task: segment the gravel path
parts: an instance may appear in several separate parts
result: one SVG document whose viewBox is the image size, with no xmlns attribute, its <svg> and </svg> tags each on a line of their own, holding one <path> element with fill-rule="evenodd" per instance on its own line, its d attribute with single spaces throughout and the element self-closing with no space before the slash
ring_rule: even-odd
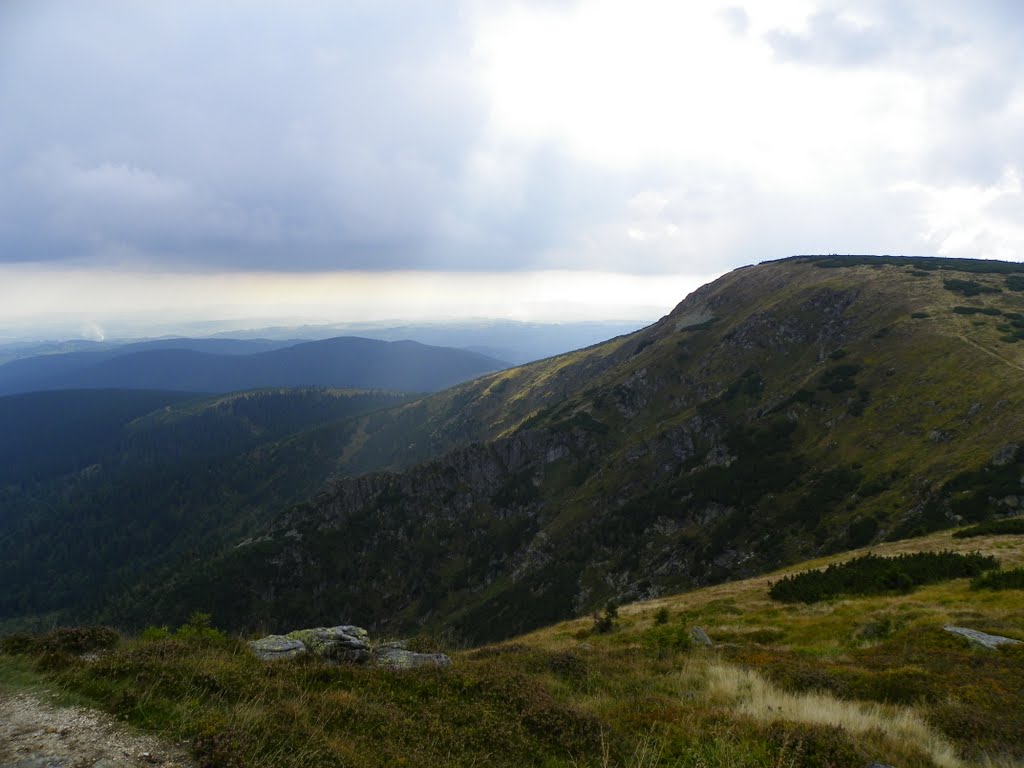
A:
<svg viewBox="0 0 1024 768">
<path fill-rule="evenodd" d="M 169 744 L 153 736 L 137 733 L 103 713 L 79 707 L 54 707 L 33 694 L 0 692 L 0 768 L 192 768 L 193 764 L 182 746 Z"/>
</svg>

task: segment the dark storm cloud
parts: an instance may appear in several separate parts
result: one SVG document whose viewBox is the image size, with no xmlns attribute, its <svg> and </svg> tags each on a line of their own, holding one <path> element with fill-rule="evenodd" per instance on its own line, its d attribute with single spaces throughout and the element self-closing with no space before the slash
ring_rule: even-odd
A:
<svg viewBox="0 0 1024 768">
<path fill-rule="evenodd" d="M 516 189 L 480 190 L 478 163 L 486 163 L 487 102 L 473 79 L 472 43 L 456 5 L 405 2 L 323 3 L 179 2 L 74 4 L 23 0 L 0 6 L 0 103 L 7 118 L 0 134 L 0 173 L 7 180 L 0 196 L 0 259 L 8 261 L 83 258 L 247 268 L 323 269 L 420 267 L 515 268 L 542 238 L 547 246 L 558 242 L 558 201 L 532 172 L 551 171 L 549 159 L 525 157 Z"/>
</svg>

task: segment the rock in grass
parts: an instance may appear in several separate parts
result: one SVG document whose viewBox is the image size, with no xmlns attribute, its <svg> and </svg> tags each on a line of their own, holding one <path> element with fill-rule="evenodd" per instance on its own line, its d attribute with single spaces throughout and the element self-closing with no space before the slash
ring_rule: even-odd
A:
<svg viewBox="0 0 1024 768">
<path fill-rule="evenodd" d="M 701 646 L 710 647 L 714 644 L 705 631 L 700 627 L 696 626 L 692 628 L 690 633 L 691 637 L 696 644 Z"/>
<path fill-rule="evenodd" d="M 949 632 L 959 635 L 976 644 L 991 650 L 995 650 L 1001 645 L 1008 645 L 1021 644 L 1020 640 L 985 633 L 967 628 L 952 626 L 945 626 L 944 629 Z"/>
<path fill-rule="evenodd" d="M 449 667 L 452 663 L 450 657 L 442 653 L 427 654 L 414 652 L 392 646 L 386 646 L 376 650 L 374 654 L 374 665 L 399 670 L 428 667 L 441 668 Z"/>
<path fill-rule="evenodd" d="M 15 762 L 0 764 L 0 768 L 69 768 L 72 759 L 66 756 L 48 755 L 24 758 Z"/>
<path fill-rule="evenodd" d="M 310 653 L 329 660 L 351 663 L 364 663 L 371 657 L 368 633 L 365 629 L 350 625 L 332 627 L 322 627 L 298 630 L 288 633 L 287 638 L 301 642 Z"/>
<path fill-rule="evenodd" d="M 271 635 L 260 639 L 248 642 L 250 647 L 258 658 L 265 661 L 293 658 L 306 652 L 306 646 L 301 641 L 285 636 Z"/>
</svg>

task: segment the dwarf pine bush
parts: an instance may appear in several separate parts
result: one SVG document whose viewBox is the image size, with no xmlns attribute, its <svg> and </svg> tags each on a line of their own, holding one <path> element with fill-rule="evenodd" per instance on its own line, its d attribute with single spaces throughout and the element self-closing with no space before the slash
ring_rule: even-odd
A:
<svg viewBox="0 0 1024 768">
<path fill-rule="evenodd" d="M 781 602 L 798 602 L 811 603 L 842 595 L 857 596 L 909 591 L 918 586 L 959 578 L 976 577 L 984 571 L 998 569 L 998 561 L 993 557 L 976 553 L 964 554 L 949 551 L 902 554 L 895 557 L 880 557 L 871 553 L 845 562 L 831 565 L 825 569 L 809 571 L 785 577 L 771 586 L 769 593 L 772 598 Z"/>
</svg>

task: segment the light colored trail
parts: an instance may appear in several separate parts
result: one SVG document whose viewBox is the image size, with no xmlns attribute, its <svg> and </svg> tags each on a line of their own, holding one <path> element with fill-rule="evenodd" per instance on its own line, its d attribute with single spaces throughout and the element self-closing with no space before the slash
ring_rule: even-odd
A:
<svg viewBox="0 0 1024 768">
<path fill-rule="evenodd" d="M 80 707 L 56 707 L 46 702 L 37 695 L 24 692 L 11 693 L 0 690 L 0 767 L 51 768 L 191 768 L 192 764 L 182 746 L 167 743 L 152 735 L 138 733 L 104 713 Z"/>
</svg>

